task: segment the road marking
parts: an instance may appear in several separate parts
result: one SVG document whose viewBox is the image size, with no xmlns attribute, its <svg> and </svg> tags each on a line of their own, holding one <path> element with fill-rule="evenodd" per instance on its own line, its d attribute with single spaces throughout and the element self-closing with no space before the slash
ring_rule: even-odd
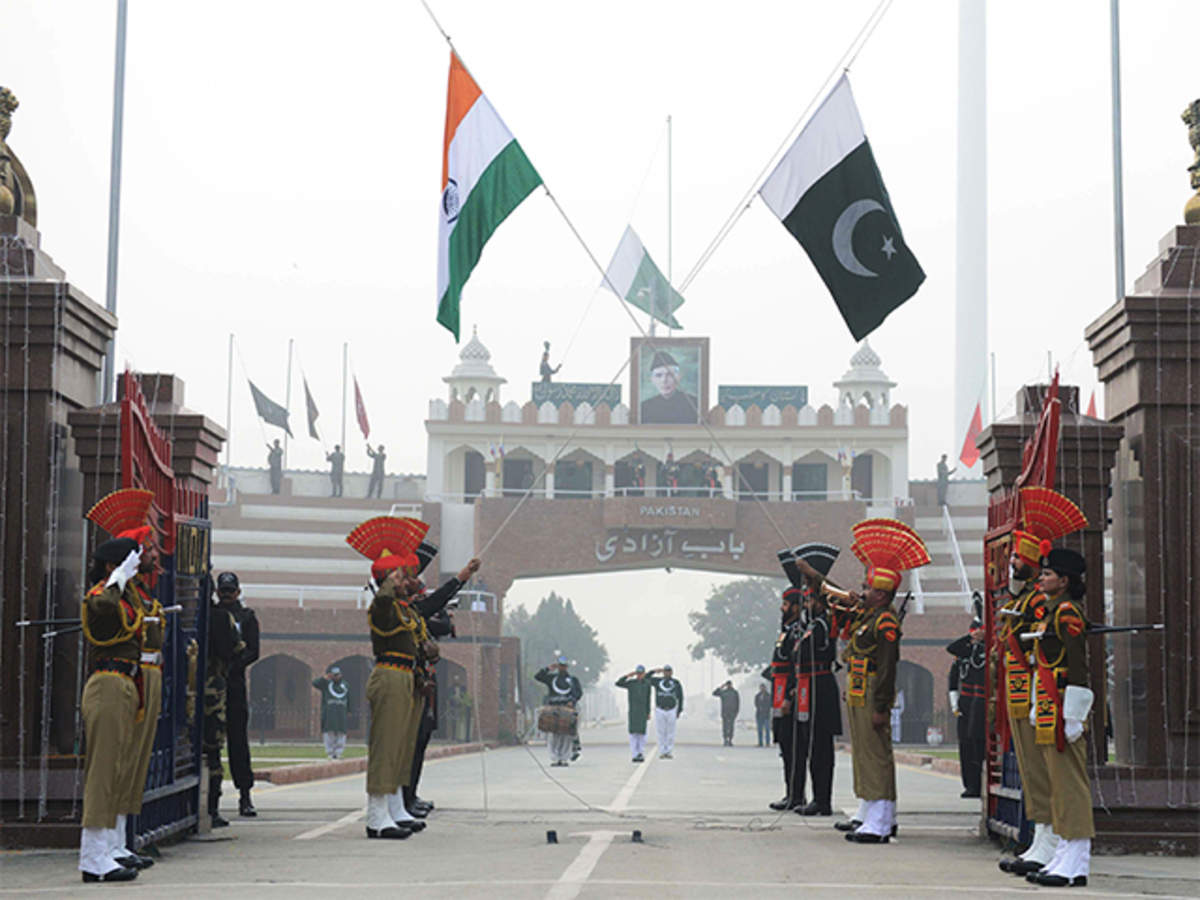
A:
<svg viewBox="0 0 1200 900">
<path fill-rule="evenodd" d="M 657 754 L 657 747 L 653 747 L 645 755 L 645 762 L 637 766 L 608 809 L 611 812 L 622 812 L 626 809 L 633 794 Z"/>
<path fill-rule="evenodd" d="M 546 900 L 573 900 L 578 896 L 598 862 L 600 858 L 619 832 L 611 831 L 595 831 L 572 834 L 587 835 L 589 839 L 575 859 L 546 894 Z"/>
<path fill-rule="evenodd" d="M 610 831 L 572 833 L 572 836 L 588 836 L 589 840 L 546 895 L 547 900 L 573 900 L 581 891 L 602 855 L 619 832 Z M 644 777 L 657 752 L 657 747 L 652 747 L 645 755 L 645 762 L 638 765 L 607 808 L 609 812 L 620 813 L 626 809 L 634 792 Z"/>
<path fill-rule="evenodd" d="M 309 840 L 321 837 L 343 826 L 360 820 L 364 815 L 364 811 L 360 809 L 351 812 L 335 821 L 303 833 L 293 838 L 296 840 Z"/>
</svg>

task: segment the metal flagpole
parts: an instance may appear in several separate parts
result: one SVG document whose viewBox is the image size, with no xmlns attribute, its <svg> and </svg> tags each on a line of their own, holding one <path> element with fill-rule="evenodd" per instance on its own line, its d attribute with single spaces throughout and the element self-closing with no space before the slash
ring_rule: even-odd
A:
<svg viewBox="0 0 1200 900">
<path fill-rule="evenodd" d="M 342 452 L 346 453 L 346 423 L 347 393 L 348 342 L 344 342 L 343 347 L 343 379 L 342 402 L 341 431 L 341 442 Z"/>
<path fill-rule="evenodd" d="M 991 352 L 991 406 L 992 422 L 997 421 L 998 409 L 996 402 L 996 357 L 995 352 Z"/>
<path fill-rule="evenodd" d="M 1123 299 L 1125 287 L 1122 156 L 1122 139 L 1119 34 L 1119 0 L 1110 0 L 1111 91 L 1112 99 L 1113 204 L 1114 214 L 1114 244 L 1116 291 L 1116 299 L 1119 303 Z"/>
<path fill-rule="evenodd" d="M 115 315 L 119 233 L 119 217 L 122 149 L 124 85 L 126 45 L 127 0 L 117 0 L 117 15 L 112 134 L 110 172 L 110 191 L 106 294 L 106 310 Z M 102 402 L 107 403 L 112 400 L 114 383 L 116 335 L 108 342 L 103 370 L 103 383 L 101 389 Z"/>
<path fill-rule="evenodd" d="M 294 339 L 289 339 L 285 402 L 285 409 L 290 414 L 290 401 L 292 370 L 293 351 Z M 283 437 L 283 466 L 286 470 L 287 463 L 288 441 L 288 434 L 285 429 Z"/>
<path fill-rule="evenodd" d="M 232 444 L 231 437 L 232 433 L 231 422 L 232 400 L 232 385 L 234 341 L 234 333 L 229 334 L 227 378 L 227 408 L 225 445 L 226 451 L 226 483 L 228 488 L 229 471 L 231 464 L 231 448 Z"/>
<path fill-rule="evenodd" d="M 673 220 L 672 197 L 672 118 L 668 114 L 667 119 L 667 207 L 668 229 L 668 285 L 673 289 Z M 670 319 L 668 315 L 668 337 L 672 336 L 672 328 L 669 323 Z M 671 296 L 668 292 L 668 314 L 670 311 L 670 302 Z"/>
</svg>

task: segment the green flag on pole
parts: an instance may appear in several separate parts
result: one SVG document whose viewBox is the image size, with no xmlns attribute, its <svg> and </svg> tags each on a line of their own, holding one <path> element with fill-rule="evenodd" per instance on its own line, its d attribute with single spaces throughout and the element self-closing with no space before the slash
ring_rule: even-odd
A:
<svg viewBox="0 0 1200 900">
<path fill-rule="evenodd" d="M 682 329 L 682 325 L 674 318 L 673 311 L 683 304 L 684 299 L 670 284 L 649 255 L 641 241 L 631 227 L 627 227 L 607 270 L 605 284 L 632 305 L 649 313 L 652 317 L 674 329 Z"/>
<path fill-rule="evenodd" d="M 864 131 L 847 78 L 843 75 L 759 191 L 761 197 L 805 250 L 831 293 L 855 340 L 861 340 L 881 324 L 888 315 L 914 294 L 926 276 L 903 236 Z"/>
</svg>

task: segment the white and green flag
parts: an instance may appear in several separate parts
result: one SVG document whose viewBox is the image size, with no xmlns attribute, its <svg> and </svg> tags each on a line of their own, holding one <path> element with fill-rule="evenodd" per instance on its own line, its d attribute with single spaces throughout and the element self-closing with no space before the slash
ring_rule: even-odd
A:
<svg viewBox="0 0 1200 900">
<path fill-rule="evenodd" d="M 764 201 L 806 251 L 834 299 L 855 340 L 861 340 L 879 326 L 888 315 L 914 294 L 926 276 L 905 242 L 863 128 L 847 78 L 843 75 L 758 192 Z"/>
<path fill-rule="evenodd" d="M 605 286 L 609 287 L 630 304 L 649 313 L 652 317 L 675 329 L 681 329 L 682 325 L 675 319 L 673 313 L 685 300 L 670 284 L 649 255 L 641 241 L 631 227 L 627 227 L 606 272 Z"/>
</svg>

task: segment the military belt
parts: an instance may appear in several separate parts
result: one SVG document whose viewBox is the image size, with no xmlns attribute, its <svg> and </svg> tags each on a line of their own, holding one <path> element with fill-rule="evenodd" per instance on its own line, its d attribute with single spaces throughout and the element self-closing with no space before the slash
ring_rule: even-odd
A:
<svg viewBox="0 0 1200 900">
<path fill-rule="evenodd" d="M 113 658 L 101 658 L 96 661 L 93 672 L 109 672 L 123 675 L 133 679 L 138 672 L 139 668 L 138 664 L 132 661 Z"/>
</svg>

